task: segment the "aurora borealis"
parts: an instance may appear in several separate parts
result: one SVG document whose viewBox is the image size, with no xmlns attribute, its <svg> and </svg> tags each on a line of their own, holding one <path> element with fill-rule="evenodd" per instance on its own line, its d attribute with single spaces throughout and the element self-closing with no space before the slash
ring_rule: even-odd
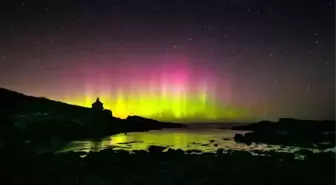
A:
<svg viewBox="0 0 336 185">
<path fill-rule="evenodd" d="M 76 72 L 64 70 L 63 76 L 75 73 L 77 77 L 75 84 L 82 84 L 81 90 L 71 96 L 65 96 L 61 98 L 66 102 L 90 107 L 98 96 L 104 103 L 106 108 L 113 110 L 113 114 L 118 117 L 124 118 L 130 115 L 139 115 L 152 118 L 168 120 L 181 119 L 185 118 L 213 120 L 220 118 L 232 119 L 247 113 L 239 109 L 228 103 L 231 98 L 229 79 L 224 79 L 222 87 L 222 93 L 220 96 L 216 95 L 216 87 L 218 82 L 210 68 L 206 69 L 205 66 L 192 66 L 189 58 L 184 55 L 170 57 L 168 56 L 150 60 L 145 60 L 140 57 L 129 59 L 135 61 L 141 61 L 139 65 L 129 62 L 124 63 L 115 68 L 113 66 L 88 65 L 83 66 Z M 65 80 L 62 84 L 67 84 Z M 65 93 L 67 95 L 72 93 Z M 73 90 L 71 85 L 70 89 Z"/>
<path fill-rule="evenodd" d="M 137 115 L 166 121 L 197 122 L 212 122 L 262 120 L 274 120 L 284 116 L 303 119 L 334 119 L 335 105 L 335 94 L 334 1 L 262 1 L 234 0 L 216 1 L 177 1 L 165 0 L 131 1 L 125 0 L 96 2 L 92 1 L 38 0 L 25 1 L 9 1 L 0 7 L 2 25 L 0 31 L 0 86 L 31 95 L 44 97 L 73 104 L 90 107 L 98 96 L 106 108 L 111 110 L 115 116 L 124 118 L 128 115 Z"/>
</svg>

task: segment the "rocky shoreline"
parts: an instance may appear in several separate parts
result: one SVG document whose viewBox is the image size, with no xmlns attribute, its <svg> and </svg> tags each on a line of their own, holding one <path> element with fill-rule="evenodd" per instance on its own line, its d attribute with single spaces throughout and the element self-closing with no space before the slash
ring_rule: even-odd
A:
<svg viewBox="0 0 336 185">
<path fill-rule="evenodd" d="M 248 152 L 236 151 L 228 151 L 218 150 L 217 153 L 211 153 L 193 154 L 193 152 L 184 152 L 181 150 L 174 150 L 170 149 L 166 152 L 162 152 L 163 148 L 153 146 L 147 151 L 143 150 L 130 152 L 119 150 L 106 149 L 99 152 L 91 152 L 83 157 L 83 153 L 73 153 L 75 152 L 57 154 L 49 153 L 40 154 L 34 153 L 27 153 L 16 151 L 8 151 L 0 153 L 0 178 L 1 184 L 42 184 L 60 185 L 73 184 L 81 184 L 85 185 L 94 184 L 121 184 L 125 185 L 146 184 L 178 185 L 193 184 L 254 184 L 258 185 L 281 184 L 285 185 L 301 183 L 309 185 L 312 184 L 335 184 L 335 180 L 334 176 L 335 172 L 334 164 L 335 160 L 335 155 L 331 152 L 317 154 L 306 152 L 304 160 L 298 160 L 294 158 L 294 154 L 284 153 L 268 153 L 264 156 L 260 155 L 255 156 Z"/>
<path fill-rule="evenodd" d="M 236 134 L 234 138 L 236 142 L 241 142 L 249 145 L 252 143 L 261 143 L 278 145 L 291 146 L 303 147 L 323 149 L 331 148 L 335 147 L 335 121 L 322 121 L 300 120 L 286 118 L 281 120 L 280 118 L 278 122 L 271 122 L 265 121 L 248 125 L 241 126 L 237 126 L 232 128 L 234 130 L 240 130 L 251 131 L 244 134 Z"/>
</svg>

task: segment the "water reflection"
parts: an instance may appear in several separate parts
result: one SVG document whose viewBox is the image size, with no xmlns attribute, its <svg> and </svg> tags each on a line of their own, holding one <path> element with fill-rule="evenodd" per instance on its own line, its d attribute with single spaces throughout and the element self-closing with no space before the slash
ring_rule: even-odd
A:
<svg viewBox="0 0 336 185">
<path fill-rule="evenodd" d="M 287 152 L 294 152 L 300 149 L 299 148 L 293 147 L 285 147 L 277 145 L 257 144 L 248 145 L 240 143 L 236 143 L 233 138 L 236 133 L 247 133 L 243 131 L 221 130 L 212 129 L 206 130 L 182 129 L 164 129 L 166 130 L 143 132 L 139 132 L 115 135 L 99 140 L 95 140 L 75 141 L 71 143 L 59 152 L 75 151 L 90 152 L 90 151 L 97 152 L 103 149 L 110 148 L 128 150 L 128 151 L 137 150 L 145 150 L 152 145 L 163 146 L 169 148 L 187 150 L 199 150 L 203 152 L 213 152 L 219 149 L 246 150 L 252 151 L 259 150 L 273 150 Z"/>
</svg>

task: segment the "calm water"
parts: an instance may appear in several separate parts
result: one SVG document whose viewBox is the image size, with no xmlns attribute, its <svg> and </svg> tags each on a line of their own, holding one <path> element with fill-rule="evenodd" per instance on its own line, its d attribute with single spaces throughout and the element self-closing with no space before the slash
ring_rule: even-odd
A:
<svg viewBox="0 0 336 185">
<path fill-rule="evenodd" d="M 203 152 L 213 152 L 221 148 L 223 149 L 244 150 L 252 151 L 257 150 L 273 150 L 287 152 L 294 152 L 300 150 L 300 148 L 290 147 L 284 147 L 277 145 L 253 144 L 249 146 L 245 144 L 235 142 L 233 138 L 236 133 L 247 133 L 243 131 L 222 130 L 212 129 L 203 130 L 195 129 L 164 129 L 164 130 L 144 132 L 138 132 L 114 135 L 100 140 L 90 140 L 76 141 L 72 142 L 58 152 L 79 151 L 85 152 L 98 151 L 108 148 L 120 149 L 132 151 L 133 150 L 145 150 L 152 145 L 163 146 L 169 148 L 187 150 L 199 150 Z"/>
</svg>

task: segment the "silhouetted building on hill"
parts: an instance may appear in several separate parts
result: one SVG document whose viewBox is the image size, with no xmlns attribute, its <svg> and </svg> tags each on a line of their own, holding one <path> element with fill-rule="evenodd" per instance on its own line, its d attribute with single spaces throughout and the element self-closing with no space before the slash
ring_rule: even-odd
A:
<svg viewBox="0 0 336 185">
<path fill-rule="evenodd" d="M 101 115 L 105 115 L 110 117 L 113 116 L 112 113 L 112 111 L 107 109 L 104 109 L 103 104 L 99 99 L 98 97 L 96 100 L 92 105 L 92 109 L 97 110 L 102 112 L 104 114 L 99 114 Z"/>
<path fill-rule="evenodd" d="M 102 101 L 101 103 L 98 97 L 96 100 L 97 101 L 93 103 L 92 106 L 93 109 L 103 111 L 104 109 Z"/>
</svg>

